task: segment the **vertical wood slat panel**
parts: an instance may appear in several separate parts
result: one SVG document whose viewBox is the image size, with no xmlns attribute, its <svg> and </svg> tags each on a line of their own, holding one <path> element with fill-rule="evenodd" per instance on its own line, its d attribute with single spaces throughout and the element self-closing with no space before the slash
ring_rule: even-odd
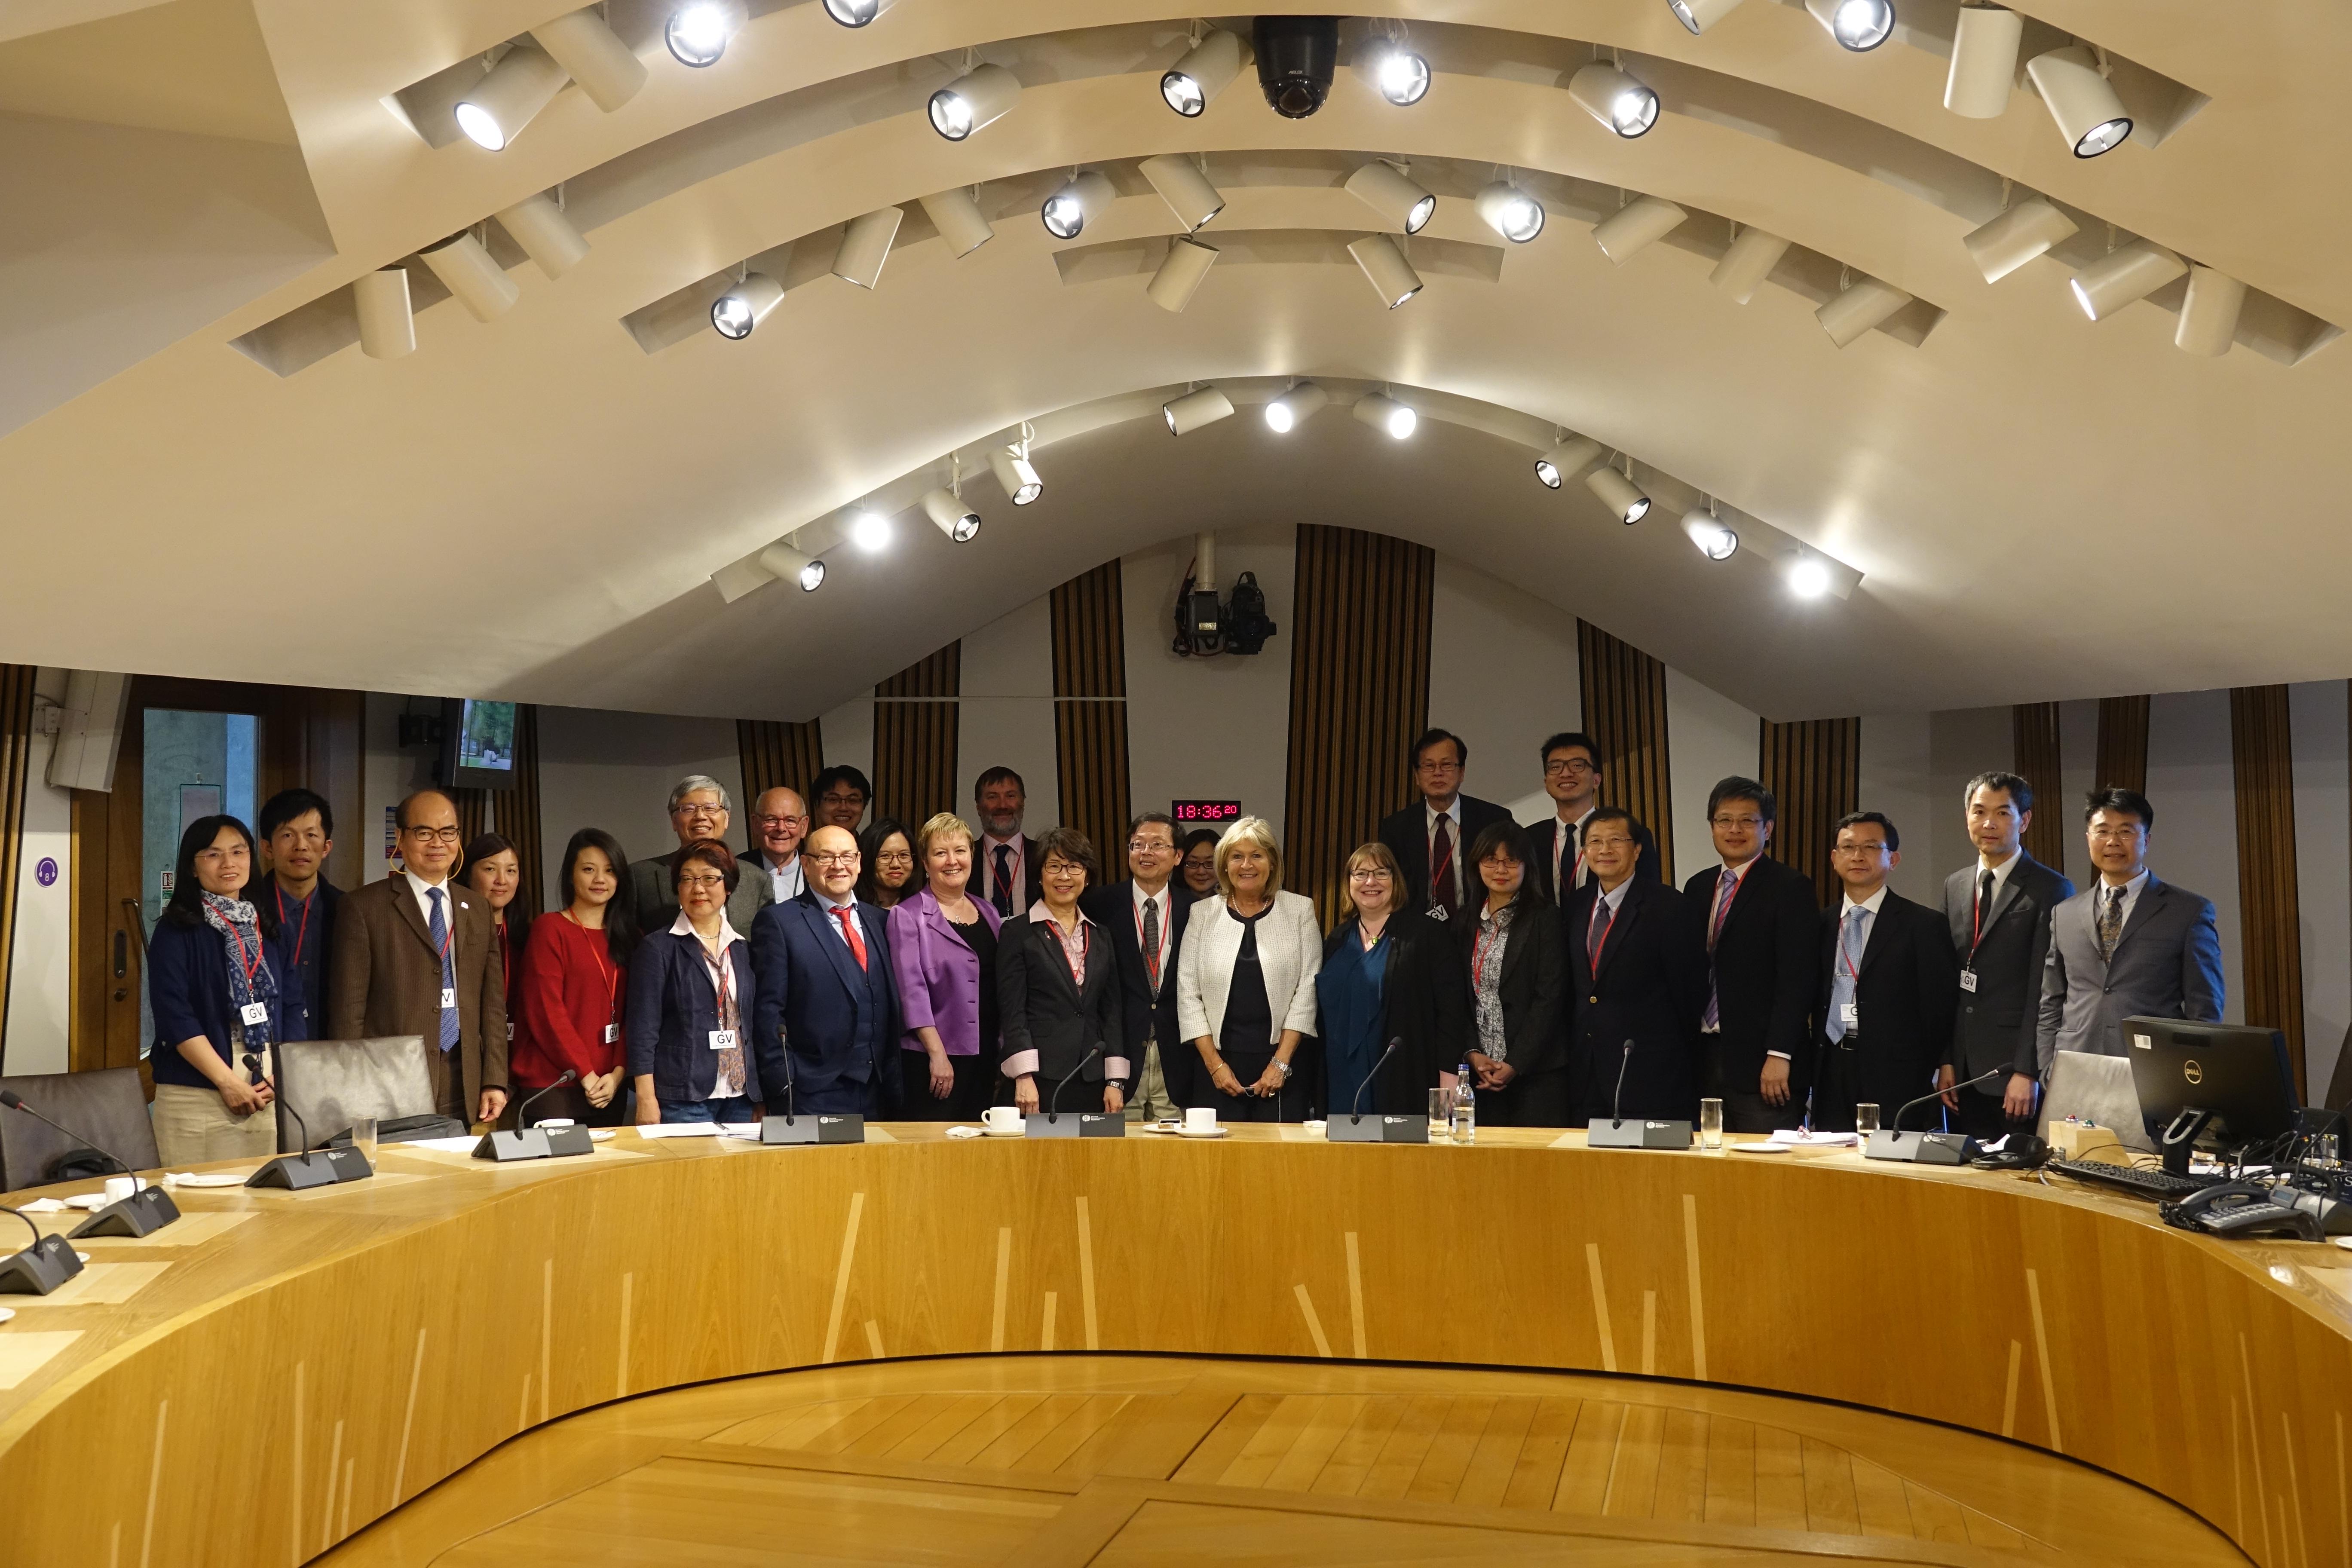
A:
<svg viewBox="0 0 2352 1568">
<path fill-rule="evenodd" d="M 746 817 L 761 795 L 771 788 L 786 787 L 806 797 L 812 778 L 823 768 L 820 721 L 813 720 L 805 722 L 738 720 L 739 749 L 743 782 L 742 813 Z"/>
<path fill-rule="evenodd" d="M 878 684 L 875 710 L 875 817 L 892 816 L 917 825 L 932 815 L 956 809 L 955 774 L 958 749 L 961 642 L 950 643 Z"/>
<path fill-rule="evenodd" d="M 2147 779 L 2150 698 L 2146 695 L 2105 698 L 2099 705 L 2094 788 L 2124 787 L 2145 793 Z"/>
<path fill-rule="evenodd" d="M 2280 1030 L 2286 1039 L 2298 1092 L 2306 1099 L 2297 867 L 2289 693 L 2284 685 L 2232 689 L 2231 697 L 2244 1018 L 2248 1024 Z"/>
<path fill-rule="evenodd" d="M 1850 717 L 1782 723 L 1759 720 L 1760 781 L 1776 795 L 1778 821 L 1769 847 L 1774 857 L 1811 877 L 1818 898 L 1827 908 L 1841 890 L 1831 860 L 1837 820 L 1857 808 L 1859 791 L 1859 718 Z"/>
<path fill-rule="evenodd" d="M 1585 728 L 1605 752 L 1601 799 L 1632 812 L 1654 836 L 1659 847 L 1662 877 L 1671 886 L 1675 881 L 1664 665 L 1658 660 L 1581 619 L 1578 623 L 1580 678 Z"/>
<path fill-rule="evenodd" d="M 519 704 L 516 716 L 514 785 L 498 805 L 501 833 L 514 845 L 521 876 L 516 898 L 527 918 L 535 918 L 544 910 L 548 877 L 557 868 L 546 866 L 543 857 L 540 763 L 536 705 Z"/>
<path fill-rule="evenodd" d="M 1298 529 L 1293 610 L 1289 747 L 1286 793 L 1285 887 L 1313 898 L 1325 926 L 1334 919 L 1345 857 L 1376 832 L 1379 820 L 1412 798 L 1407 748 L 1427 723 L 1430 633 L 1433 589 L 1433 551 L 1404 541 L 1344 528 L 1306 525 Z"/>
<path fill-rule="evenodd" d="M 1085 835 L 1097 852 L 1104 881 L 1123 876 L 1125 828 L 1130 815 L 1121 570 L 1116 558 L 1053 589 L 1050 598 L 1054 671 L 1057 776 L 1063 822 Z"/>
<path fill-rule="evenodd" d="M 25 800 L 31 731 L 32 702 L 37 669 L 32 665 L 0 664 L 0 1048 L 5 1048 L 9 973 L 12 964 L 26 816 Z"/>
<path fill-rule="evenodd" d="M 2067 824 L 2060 795 L 2063 790 L 2062 751 L 2058 705 L 2054 702 L 2019 704 L 2013 708 L 2013 742 L 2014 769 L 2033 789 L 2036 805 L 2024 837 L 2025 849 L 2045 866 L 2063 867 Z"/>
</svg>

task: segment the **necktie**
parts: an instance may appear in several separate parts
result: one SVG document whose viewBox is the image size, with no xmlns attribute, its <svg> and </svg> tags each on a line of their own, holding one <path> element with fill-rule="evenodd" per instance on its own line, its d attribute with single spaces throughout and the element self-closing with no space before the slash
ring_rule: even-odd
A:
<svg viewBox="0 0 2352 1568">
<path fill-rule="evenodd" d="M 1993 871 L 1980 870 L 1974 934 L 1971 950 L 1971 958 L 1976 947 L 1979 945 L 1984 930 L 1990 922 L 1994 894 L 1995 879 Z"/>
<path fill-rule="evenodd" d="M 994 848 L 994 885 L 992 901 L 1000 914 L 1008 917 L 1013 912 L 1013 895 L 1010 885 L 1012 879 L 1012 858 L 1010 846 L 1000 844 Z"/>
<path fill-rule="evenodd" d="M 2103 960 L 2111 960 L 2121 933 L 2125 889 L 2110 887 L 2105 891 L 2105 898 L 2097 923 L 2097 933 Z"/>
<path fill-rule="evenodd" d="M 1569 877 L 1563 875 L 1563 867 L 1566 862 L 1566 852 L 1573 833 L 1572 826 L 1561 822 L 1555 828 L 1552 868 L 1556 904 L 1563 909 L 1572 889 Z"/>
<path fill-rule="evenodd" d="M 1156 998 L 1160 987 L 1161 925 L 1158 900 L 1150 898 L 1145 904 L 1142 927 L 1142 945 L 1150 989 Z"/>
<path fill-rule="evenodd" d="M 1609 913 L 1613 923 L 1613 912 L 1609 911 L 1607 897 L 1597 895 L 1593 904 L 1592 917 L 1588 929 L 1588 959 L 1591 969 L 1596 973 L 1608 929 L 1602 919 L 1603 913 Z"/>
<path fill-rule="evenodd" d="M 1727 868 L 1718 872 L 1717 894 L 1707 933 L 1707 950 L 1710 955 L 1709 994 L 1702 1022 L 1703 1029 L 1719 1029 L 1719 998 L 1712 959 L 1721 929 L 1740 880 Z"/>
<path fill-rule="evenodd" d="M 1450 916 L 1458 910 L 1459 900 L 1454 882 L 1454 847 L 1448 817 L 1442 815 L 1437 818 L 1433 830 L 1430 860 L 1432 900 Z"/>
<path fill-rule="evenodd" d="M 834 906 L 832 912 L 839 921 L 858 966 L 862 972 L 867 968 L 867 950 L 852 906 Z"/>
<path fill-rule="evenodd" d="M 453 949 L 444 908 L 445 891 L 438 887 L 427 889 L 430 909 L 427 931 L 440 958 L 440 988 L 445 994 L 455 998 Z M 458 1010 L 454 1005 L 440 1007 L 438 1038 L 439 1047 L 446 1054 L 456 1047 L 460 1038 L 460 1018 Z"/>
<path fill-rule="evenodd" d="M 1832 1042 L 1842 1041 L 1846 1035 L 1845 1008 L 1854 1002 L 1859 958 L 1866 944 L 1866 932 L 1870 910 L 1858 905 L 1848 910 L 1840 933 L 1838 952 L 1833 956 L 1831 1005 L 1824 1033 Z"/>
</svg>

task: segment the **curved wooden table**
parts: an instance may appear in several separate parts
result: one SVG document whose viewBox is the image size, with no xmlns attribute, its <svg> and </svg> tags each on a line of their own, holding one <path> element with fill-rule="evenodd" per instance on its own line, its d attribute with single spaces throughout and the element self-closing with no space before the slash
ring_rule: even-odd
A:
<svg viewBox="0 0 2352 1568">
<path fill-rule="evenodd" d="M 1843 1401 L 2014 1437 L 2135 1479 L 2197 1511 L 2265 1565 L 2352 1561 L 2344 1414 L 2352 1376 L 2352 1256 L 2329 1245 L 2219 1242 L 2161 1227 L 2147 1205 L 2018 1175 L 1866 1164 L 1853 1157 L 1589 1152 L 1578 1134 L 1487 1131 L 1475 1149 L 1323 1145 L 1294 1129 L 1242 1129 L 1223 1142 L 947 1140 L 939 1127 L 898 1125 L 862 1147 L 785 1149 L 623 1134 L 590 1158 L 498 1169 L 452 1154 L 388 1149 L 377 1181 L 306 1194 L 182 1191 L 185 1222 L 146 1241 L 106 1240 L 64 1300 L 8 1299 L 19 1314 L 0 1331 L 0 1489 L 11 1501 L 11 1560 L 30 1564 L 279 1564 L 311 1557 L 530 1425 L 621 1396 L 738 1374 L 886 1356 L 1088 1349 L 1422 1361 L 1657 1374 Z"/>
</svg>

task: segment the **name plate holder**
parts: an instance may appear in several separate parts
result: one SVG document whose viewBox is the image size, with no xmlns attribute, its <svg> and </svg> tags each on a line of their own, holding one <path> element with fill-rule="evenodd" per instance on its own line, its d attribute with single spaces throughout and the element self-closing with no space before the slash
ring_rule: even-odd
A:
<svg viewBox="0 0 2352 1568">
<path fill-rule="evenodd" d="M 1024 1120 L 1025 1134 L 1030 1138 L 1122 1138 L 1126 1136 L 1126 1121 L 1123 1113 L 1079 1112 L 1062 1114 L 1049 1113 L 1031 1113 Z"/>
<path fill-rule="evenodd" d="M 296 1191 L 365 1179 L 375 1173 L 362 1154 L 354 1148 L 320 1149 L 308 1153 L 278 1155 L 262 1164 L 244 1184 L 248 1188 L 280 1188 Z"/>
<path fill-rule="evenodd" d="M 1937 1131 L 1908 1132 L 1882 1130 L 1872 1133 L 1863 1152 L 1864 1159 L 1951 1166 L 1964 1165 L 1979 1151 L 1974 1142 L 1964 1133 Z"/>
<path fill-rule="evenodd" d="M 767 1116 L 761 1121 L 760 1141 L 764 1145 L 859 1144 L 865 1142 L 865 1123 L 863 1114 L 834 1114 L 801 1113 L 795 1116 Z"/>
<path fill-rule="evenodd" d="M 1325 1140 L 1332 1142 L 1414 1144 L 1426 1144 L 1429 1140 L 1429 1126 L 1426 1115 L 1348 1115 L 1328 1117 L 1325 1126 Z"/>
<path fill-rule="evenodd" d="M 1689 1150 L 1696 1142 L 1692 1121 L 1680 1120 L 1654 1121 L 1636 1119 L 1593 1119 L 1588 1122 L 1588 1147 L 1598 1148 L 1659 1150 Z"/>
</svg>

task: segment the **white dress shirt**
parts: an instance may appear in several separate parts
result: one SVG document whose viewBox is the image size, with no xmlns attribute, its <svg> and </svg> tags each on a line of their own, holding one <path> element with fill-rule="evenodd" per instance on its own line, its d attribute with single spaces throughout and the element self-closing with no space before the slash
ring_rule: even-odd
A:
<svg viewBox="0 0 2352 1568">
<path fill-rule="evenodd" d="M 835 910 L 843 909 L 856 910 L 857 901 L 853 891 L 849 897 L 839 900 L 835 900 L 822 889 L 812 886 L 811 889 L 824 917 L 824 923 L 845 947 L 850 947 L 848 933 Z M 861 923 L 860 936 L 864 935 Z"/>
<path fill-rule="evenodd" d="M 1725 861 L 1720 864 L 1718 882 L 1714 896 L 1704 913 L 1708 950 L 1711 955 L 1715 938 L 1719 935 L 1716 924 L 1717 910 L 1723 911 L 1723 918 L 1727 920 L 1727 899 L 1735 900 L 1745 874 L 1762 858 L 1760 854 L 1738 864 Z M 1714 1026 L 1702 1025 L 1702 1035 L 1720 1036 L 1719 1018 Z M 1767 1055 L 1787 1060 L 1792 1059 L 1787 1051 L 1768 1050 Z"/>
<path fill-rule="evenodd" d="M 799 895 L 805 885 L 804 874 L 798 854 L 791 855 L 781 867 L 770 860 L 764 849 L 761 852 L 761 858 L 771 878 L 774 902 L 781 904 Z"/>
<path fill-rule="evenodd" d="M 1581 837 L 1585 826 L 1599 808 L 1597 805 L 1588 808 L 1571 822 L 1556 816 L 1553 854 L 1553 881 L 1557 903 L 1564 908 L 1570 893 L 1586 884 L 1591 872 L 1581 862 Z M 1564 867 L 1568 874 L 1563 878 Z"/>
<path fill-rule="evenodd" d="M 1428 861 L 1433 869 L 1436 826 L 1441 816 L 1449 820 L 1448 833 L 1452 840 L 1452 864 L 1450 869 L 1457 909 L 1466 900 L 1462 863 L 1470 847 L 1463 841 L 1461 797 L 1458 793 L 1443 811 L 1428 806 L 1424 796 L 1424 833 L 1428 852 Z M 1433 884 L 1431 902 L 1435 901 Z"/>
<path fill-rule="evenodd" d="M 420 912 L 424 916 L 429 932 L 433 917 L 433 901 L 429 895 L 436 888 L 444 894 L 442 914 L 449 940 L 449 956 L 454 969 L 457 959 L 456 934 L 459 890 L 446 881 L 436 883 L 426 881 L 413 871 L 404 868 L 403 875 L 408 883 Z"/>
<path fill-rule="evenodd" d="M 1878 890 L 1857 905 L 1849 894 L 1842 899 L 1839 932 L 1840 952 L 1832 961 L 1841 963 L 1851 962 L 1853 971 L 1857 974 L 1865 956 L 1870 937 L 1874 931 L 1877 919 L 1888 891 L 1888 886 L 1883 883 Z M 1857 906 L 1869 911 L 1871 919 L 1864 926 L 1860 943 L 1850 948 L 1843 945 L 1845 921 Z"/>
<path fill-rule="evenodd" d="M 2126 925 L 2140 895 L 2152 879 L 2152 871 L 2145 867 L 2125 885 L 2119 930 Z M 2103 912 L 2113 886 L 2101 876 L 2094 911 L 2095 928 L 2097 916 Z"/>
<path fill-rule="evenodd" d="M 1156 905 L 1160 927 L 1160 945 L 1156 967 L 1147 972 L 1158 973 L 1163 988 L 1171 978 L 1170 958 L 1172 952 L 1172 904 L 1170 885 L 1165 885 L 1156 893 L 1146 893 L 1138 883 L 1132 886 L 1133 909 L 1139 950 L 1146 909 Z"/>
<path fill-rule="evenodd" d="M 1024 911 L 1025 894 L 1025 840 L 1017 830 L 1010 838 L 999 838 L 983 833 L 979 851 L 981 862 L 981 893 L 992 903 L 997 888 L 996 851 L 1000 847 L 1009 849 L 1009 885 L 1012 905 L 1016 915 Z"/>
</svg>

